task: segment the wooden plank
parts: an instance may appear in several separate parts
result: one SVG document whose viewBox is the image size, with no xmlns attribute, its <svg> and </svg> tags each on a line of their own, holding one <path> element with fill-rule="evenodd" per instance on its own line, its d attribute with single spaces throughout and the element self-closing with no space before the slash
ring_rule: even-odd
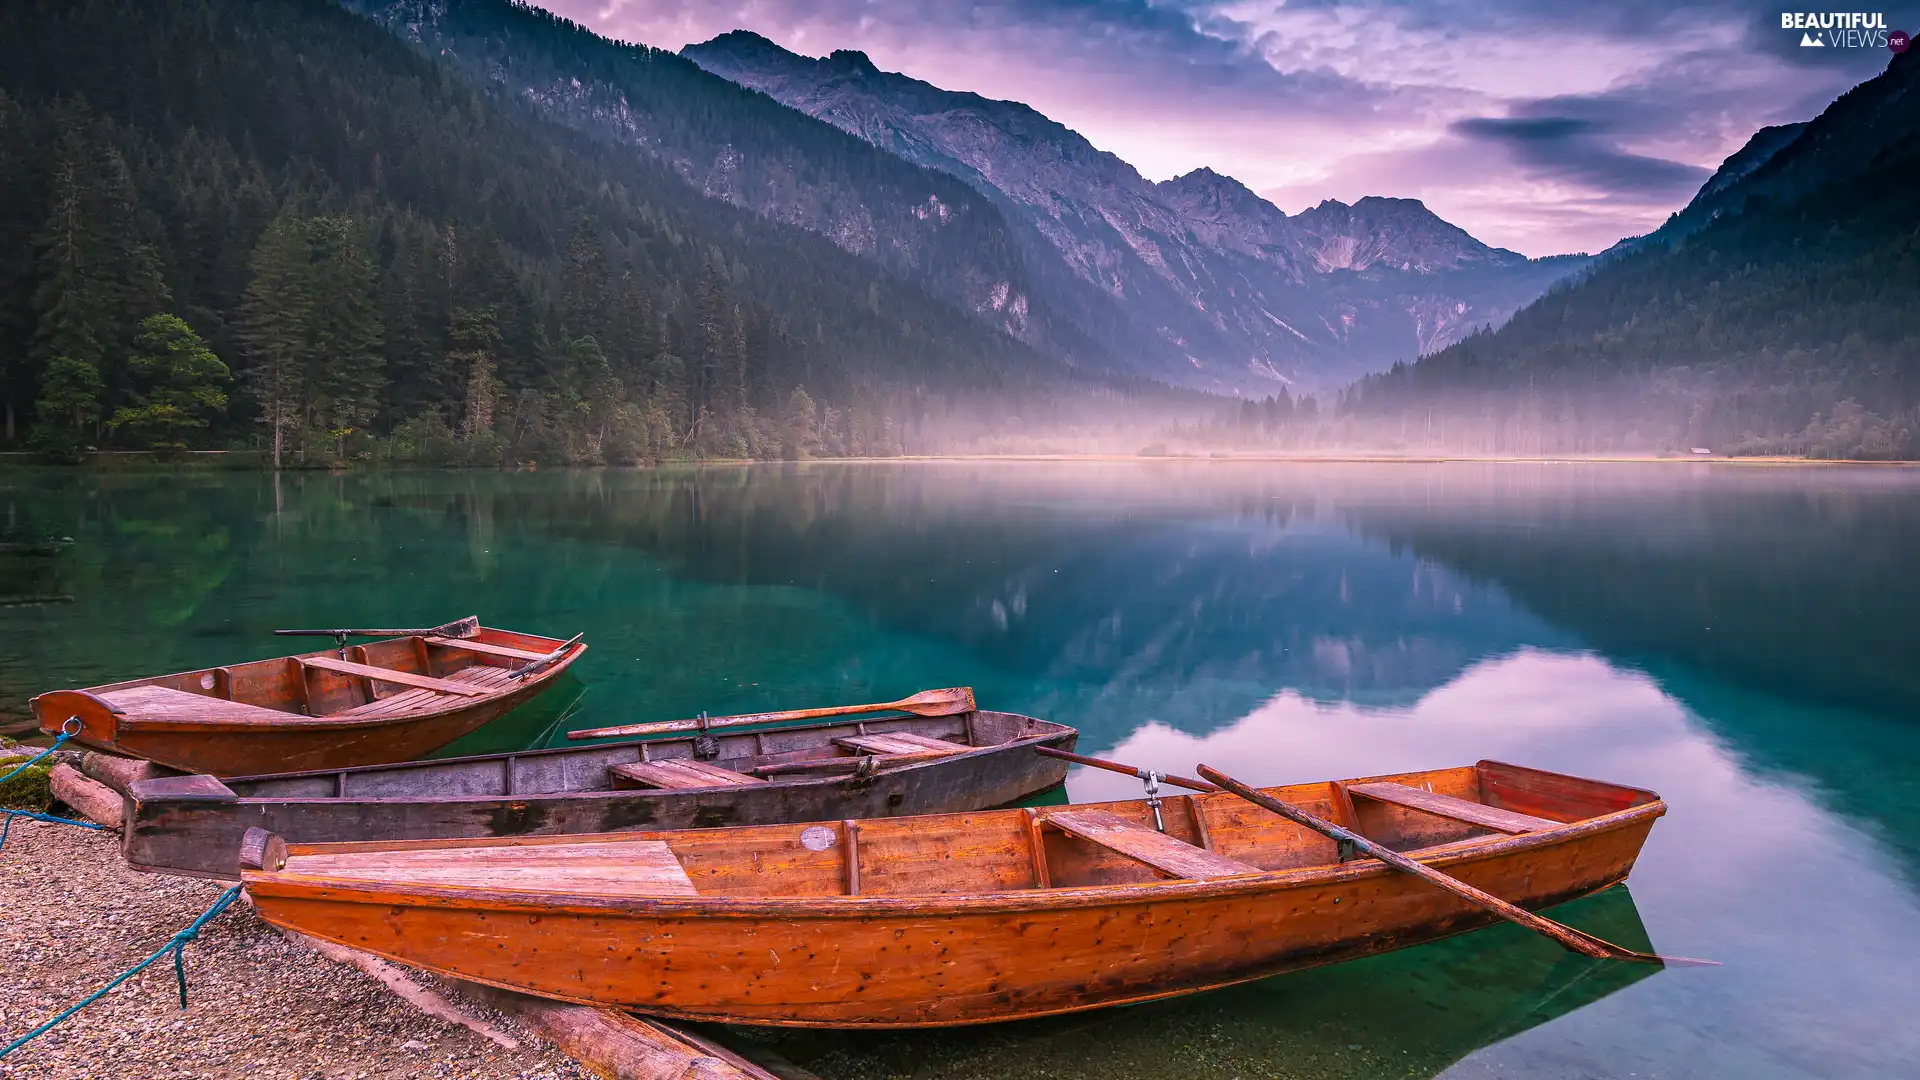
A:
<svg viewBox="0 0 1920 1080">
<path fill-rule="evenodd" d="M 877 755 L 918 754 L 938 753 L 943 754 L 955 754 L 965 752 L 968 748 L 956 744 L 906 733 L 890 732 L 840 737 L 833 740 L 835 744 L 851 749 Z"/>
<path fill-rule="evenodd" d="M 200 802 L 232 802 L 238 798 L 236 793 L 215 777 L 199 774 L 138 779 L 127 789 L 137 802 L 162 800 Z"/>
<path fill-rule="evenodd" d="M 1047 857 L 1039 812 L 1036 808 L 1028 807 L 1024 811 L 1026 817 L 1028 846 L 1033 873 L 1034 888 L 1045 889 L 1051 888 L 1051 881 Z"/>
<path fill-rule="evenodd" d="M 699 895 L 695 887 L 669 846 L 663 841 L 620 841 L 555 845 L 536 848 L 454 848 L 297 856 L 289 860 L 284 872 L 291 875 L 320 874 L 332 879 L 382 883 L 480 887 L 621 897 Z"/>
<path fill-rule="evenodd" d="M 1100 845 L 1180 879 L 1202 880 L 1260 873 L 1259 868 L 1220 856 L 1169 836 L 1129 822 L 1109 812 L 1100 810 L 1057 811 L 1046 816 L 1046 822 L 1078 837 Z"/>
<path fill-rule="evenodd" d="M 406 686 L 465 696 L 486 696 L 491 691 L 468 683 L 419 675 L 385 668 L 322 657 L 304 657 L 299 660 L 303 666 L 342 674 L 353 675 Z"/>
<path fill-rule="evenodd" d="M 153 685 L 144 685 L 104 692 L 98 695 L 130 719 L 204 720 L 280 724 L 295 719 L 295 715 L 277 710 Z"/>
<path fill-rule="evenodd" d="M 922 751 L 914 753 L 865 755 L 858 757 L 825 758 L 775 763 L 753 767 L 751 771 L 759 777 L 781 776 L 801 773 L 855 771 L 864 762 L 871 762 L 871 768 L 877 770 L 939 759 L 950 755 L 943 751 Z"/>
<path fill-rule="evenodd" d="M 1493 807 L 1483 804 L 1389 782 L 1346 784 L 1346 791 L 1350 794 L 1397 805 L 1449 819 L 1466 822 L 1503 833 L 1520 834 L 1561 828 L 1563 823 Z"/>
<path fill-rule="evenodd" d="M 549 654 L 496 645 L 473 640 L 454 639 L 435 637 L 424 638 L 426 644 L 439 647 L 459 649 L 478 654 L 527 661 L 543 659 Z"/>
<path fill-rule="evenodd" d="M 861 892 L 860 863 L 858 822 L 853 819 L 842 820 L 843 843 L 842 848 L 845 862 L 847 885 L 847 896 L 859 896 Z"/>
<path fill-rule="evenodd" d="M 676 789 L 765 783 L 760 778 L 700 763 L 681 760 L 656 760 L 649 762 L 634 762 L 609 765 L 607 770 L 612 776 L 652 787 Z"/>
</svg>

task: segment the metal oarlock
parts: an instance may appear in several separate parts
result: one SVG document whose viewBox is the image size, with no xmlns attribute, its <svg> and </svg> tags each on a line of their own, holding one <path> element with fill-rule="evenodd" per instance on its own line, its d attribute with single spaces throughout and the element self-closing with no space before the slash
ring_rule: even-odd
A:
<svg viewBox="0 0 1920 1080">
<path fill-rule="evenodd" d="M 1152 813 L 1155 829 L 1162 833 L 1166 832 L 1162 812 L 1162 802 L 1159 796 L 1160 782 L 1163 778 L 1162 774 L 1152 770 L 1142 770 L 1141 775 L 1145 788 L 1145 800 Z"/>
</svg>

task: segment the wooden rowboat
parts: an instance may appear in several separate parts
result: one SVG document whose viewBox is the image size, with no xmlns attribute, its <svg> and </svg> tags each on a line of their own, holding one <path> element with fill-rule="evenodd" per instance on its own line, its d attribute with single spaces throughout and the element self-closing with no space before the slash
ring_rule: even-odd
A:
<svg viewBox="0 0 1920 1080">
<path fill-rule="evenodd" d="M 483 627 L 473 626 L 459 638 L 417 633 L 344 648 L 39 695 L 31 703 L 42 731 L 53 733 L 78 724 L 77 742 L 185 771 L 221 775 L 257 773 L 272 769 L 332 769 L 416 759 L 498 718 L 546 689 L 587 649 L 582 643 Z"/>
<path fill-rule="evenodd" d="M 1406 946 L 1487 924 L 1486 910 L 1371 858 L 1341 862 L 1335 841 L 1226 793 L 1160 799 L 1165 832 L 1154 830 L 1155 807 L 1144 801 L 881 820 L 505 841 L 284 846 L 265 833 L 251 834 L 243 879 L 261 916 L 278 925 L 450 975 L 545 996 L 693 1019 L 756 1025 L 848 1027 L 942 1026 L 1034 1017 L 1173 996 Z M 1475 766 L 1267 789 L 1268 794 L 1528 909 L 1553 905 L 1624 881 L 1664 803 L 1650 792 L 1483 760 Z"/>
<path fill-rule="evenodd" d="M 248 828 L 266 828 L 293 842 L 374 841 L 592 833 L 634 828 L 677 829 L 812 820 L 826 816 L 882 817 L 983 809 L 1008 805 L 1063 782 L 1066 763 L 1031 752 L 1036 744 L 1069 751 L 1078 739 L 1076 729 L 1025 716 L 984 710 L 947 716 L 828 721 L 755 732 L 717 731 L 648 742 L 635 741 L 351 769 L 228 778 L 194 775 L 137 780 L 128 789 L 124 851 L 135 868 L 185 875 L 238 878 L 237 847 Z"/>
</svg>

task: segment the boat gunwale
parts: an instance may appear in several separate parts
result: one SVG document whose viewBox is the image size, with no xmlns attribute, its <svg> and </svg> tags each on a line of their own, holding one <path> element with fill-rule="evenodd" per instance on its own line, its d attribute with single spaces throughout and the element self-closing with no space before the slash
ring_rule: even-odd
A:
<svg viewBox="0 0 1920 1080">
<path fill-rule="evenodd" d="M 161 719 L 116 712 L 113 719 L 117 730 L 131 732 L 181 732 L 320 731 L 392 726 L 432 719 L 490 704 L 553 681 L 589 648 L 582 640 L 542 670 L 502 687 L 486 688 L 483 694 L 458 698 L 430 709 L 360 717 L 338 714 L 313 716 L 256 706 L 280 714 L 280 719 L 230 719 L 211 717 L 196 719 Z M 91 694 L 153 684 L 156 680 L 197 673 L 191 670 L 79 691 Z M 332 656 L 331 651 L 267 659 L 299 659 L 306 656 Z M 483 665 L 502 669 L 506 665 Z"/>
<path fill-rule="evenodd" d="M 425 884 L 352 882 L 290 870 L 270 871 L 242 870 L 242 882 L 249 891 L 264 885 L 272 895 L 309 894 L 307 898 L 414 907 L 475 907 L 507 913 L 762 919 L 791 917 L 865 919 L 881 916 L 947 917 L 1220 899 L 1302 887 L 1330 885 L 1400 872 L 1378 860 L 1362 858 L 1350 862 L 1271 870 L 1206 880 L 1176 879 L 1148 882 L 957 893 L 869 896 L 745 897 L 707 896 L 611 897 L 558 892 Z M 1534 833 L 1475 837 L 1406 853 L 1423 864 L 1444 868 L 1583 840 L 1661 817 L 1669 807 L 1656 795 L 1652 801 Z M 588 843 L 660 837 L 660 830 L 594 834 Z M 520 845 L 490 841 L 460 847 L 547 846 L 583 840 L 573 837 L 534 837 L 548 843 Z M 324 853 L 324 849 L 358 845 L 288 845 L 289 857 Z M 443 844 L 432 841 L 403 841 L 376 850 L 430 849 Z"/>
<path fill-rule="evenodd" d="M 457 805 L 503 802 L 519 804 L 628 797 L 662 798 L 678 796 L 693 797 L 729 789 L 717 785 L 684 788 L 632 789 L 598 789 L 581 791 L 480 794 L 476 795 L 316 796 L 284 797 L 262 796 L 241 796 L 227 805 L 273 805 L 293 809 L 354 803 L 376 804 L 384 806 L 430 805 Z M 1017 749 L 1058 739 L 1065 731 L 1025 737 L 1006 743 L 971 748 L 965 752 L 883 767 L 870 777 L 889 776 L 965 761 L 987 754 Z M 786 790 L 812 785 L 846 782 L 850 774 L 829 774 L 821 776 L 766 780 L 752 786 L 754 790 Z M 464 838 L 488 841 L 511 839 L 507 837 Z M 416 843 L 420 841 L 371 841 L 367 843 Z M 550 834 L 555 836 L 614 835 L 621 834 Z M 341 770 L 318 770 L 322 774 L 334 774 Z M 556 752 L 565 752 L 576 748 L 556 748 Z M 232 784 L 229 778 L 220 778 L 222 783 Z"/>
<path fill-rule="evenodd" d="M 354 774 L 383 771 L 390 772 L 492 761 L 497 762 L 507 758 L 522 759 L 586 753 L 643 744 L 659 746 L 694 740 L 700 732 L 662 738 L 650 736 L 526 750 L 356 766 L 339 769 L 298 770 L 220 778 L 226 784 L 272 781 L 341 773 Z M 973 752 L 1010 747 L 1029 738 L 1049 738 L 1078 729 L 1024 714 L 975 709 L 974 713 L 1014 717 L 1039 723 L 1057 730 L 1008 742 L 968 747 L 964 752 L 922 762 L 909 763 L 881 770 L 888 773 L 909 767 L 970 756 Z M 857 720 L 829 718 L 815 722 L 760 728 L 725 729 L 727 734 L 785 733 L 857 724 L 923 719 L 907 712 L 894 716 L 871 717 Z M 243 797 L 241 801 L 325 802 L 340 796 L 285 799 Z M 603 792 L 551 793 L 556 794 L 594 794 Z M 503 798 L 511 796 L 479 796 L 479 798 Z M 696 790 L 700 789 L 659 789 L 664 790 Z"/>
</svg>

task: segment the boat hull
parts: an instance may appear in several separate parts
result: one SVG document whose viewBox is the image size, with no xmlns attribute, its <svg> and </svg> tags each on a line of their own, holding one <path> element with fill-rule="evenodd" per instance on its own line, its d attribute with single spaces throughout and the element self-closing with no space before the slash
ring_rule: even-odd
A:
<svg viewBox="0 0 1920 1080">
<path fill-rule="evenodd" d="M 1031 751 L 1039 745 L 1071 751 L 1078 737 L 1074 729 L 1005 714 L 981 713 L 981 729 L 1029 721 L 1045 733 L 949 757 L 883 770 L 871 776 L 831 775 L 758 784 L 672 790 L 632 789 L 513 795 L 404 795 L 364 798 L 146 798 L 137 793 L 128 799 L 123 852 L 134 868 L 164 873 L 238 880 L 239 841 L 248 828 L 264 828 L 293 843 L 396 841 L 692 829 L 840 818 L 876 818 L 969 811 L 1009 805 L 1062 784 L 1067 764 Z M 465 783 L 475 769 L 519 768 L 524 776 L 550 761 L 558 772 L 583 766 L 561 764 L 565 759 L 635 758 L 633 747 L 603 746 L 433 763 L 448 775 L 441 783 Z M 292 786 L 302 778 L 263 781 Z"/>
<path fill-rule="evenodd" d="M 1421 943 L 1484 925 L 1493 917 L 1455 896 L 1369 859 L 1345 864 L 1222 879 L 968 895 L 766 899 L 646 898 L 546 895 L 518 900 L 500 889 L 406 888 L 301 878 L 295 872 L 247 876 L 256 907 L 267 921 L 420 967 L 529 993 L 686 1019 L 753 1025 L 876 1028 L 947 1026 L 1032 1018 L 1185 994 Z M 1543 908 L 1623 882 L 1664 804 L 1655 801 L 1545 833 L 1446 845 L 1413 854 L 1465 882 L 1529 908 Z"/>
<path fill-rule="evenodd" d="M 503 689 L 397 715 L 302 715 L 285 685 L 303 678 L 319 689 L 313 699 L 344 707 L 369 702 L 359 681 L 343 675 L 300 672 L 300 659 L 331 659 L 335 654 L 325 652 L 80 690 L 52 691 L 31 702 L 42 730 L 52 733 L 77 723 L 75 742 L 112 753 L 144 759 L 185 772 L 230 776 L 274 770 L 337 769 L 417 759 L 502 717 L 552 686 L 587 649 L 578 643 L 563 656 Z M 205 698 L 205 715 L 186 709 L 165 718 L 126 715 L 101 695 L 147 685 L 168 688 L 191 704 L 193 694 Z M 219 711 L 234 695 L 234 686 L 269 685 L 270 708 L 253 708 L 263 719 L 235 722 L 220 720 Z M 527 650 L 552 649 L 560 641 L 483 628 L 475 640 Z M 362 647 L 366 652 L 387 649 L 393 641 Z"/>
</svg>

